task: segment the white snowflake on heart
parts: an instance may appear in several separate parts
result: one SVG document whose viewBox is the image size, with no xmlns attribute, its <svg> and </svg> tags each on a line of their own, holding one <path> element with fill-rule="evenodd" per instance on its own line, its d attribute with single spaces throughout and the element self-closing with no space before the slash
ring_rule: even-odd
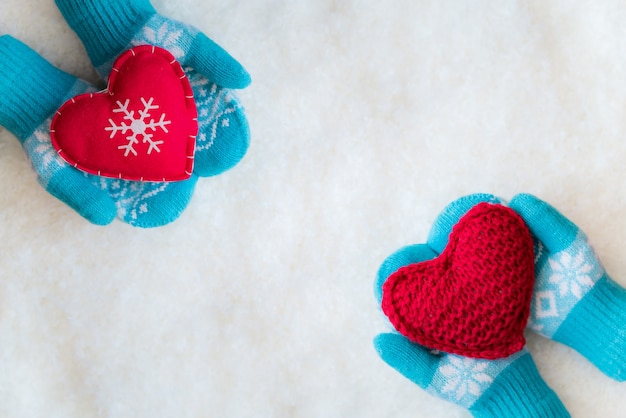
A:
<svg viewBox="0 0 626 418">
<path fill-rule="evenodd" d="M 146 100 L 142 97 L 141 100 L 143 107 L 138 113 L 138 117 L 135 116 L 135 110 L 129 110 L 130 100 L 126 99 L 124 103 L 117 101 L 117 108 L 113 110 L 113 113 L 124 113 L 124 118 L 118 125 L 113 119 L 109 119 L 110 126 L 105 127 L 105 131 L 111 132 L 110 139 L 112 139 L 119 133 L 124 136 L 130 131 L 130 135 L 126 136 L 127 144 L 118 146 L 119 149 L 124 151 L 124 158 L 130 154 L 138 155 L 135 145 L 139 144 L 139 137 L 143 138 L 143 143 L 148 145 L 147 154 L 150 155 L 152 151 L 161 152 L 159 146 L 165 142 L 159 139 L 153 139 L 158 129 L 165 133 L 168 133 L 167 125 L 171 124 L 171 121 L 165 119 L 166 115 L 162 113 L 159 120 L 151 119 L 150 111 L 159 109 L 159 106 L 154 104 L 154 98 Z"/>
</svg>

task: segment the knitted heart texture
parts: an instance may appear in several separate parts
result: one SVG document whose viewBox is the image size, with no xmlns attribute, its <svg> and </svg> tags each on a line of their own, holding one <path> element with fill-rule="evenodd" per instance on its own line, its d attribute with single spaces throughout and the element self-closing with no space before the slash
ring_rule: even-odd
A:
<svg viewBox="0 0 626 418">
<path fill-rule="evenodd" d="M 107 90 L 97 93 L 80 95 L 72 98 L 59 109 L 51 125 L 51 141 L 58 154 L 71 165 L 83 171 L 100 176 L 140 181 L 178 181 L 187 179 L 192 175 L 196 136 L 198 131 L 197 110 L 191 86 L 181 66 L 168 51 L 154 46 L 143 45 L 131 49 L 120 56 L 113 67 Z"/>
<path fill-rule="evenodd" d="M 410 340 L 430 349 L 475 358 L 494 359 L 507 357 L 523 348 L 525 344 L 523 332 L 529 316 L 534 279 L 534 252 L 531 234 L 521 217 L 509 208 L 498 204 L 480 203 L 467 212 L 452 229 L 448 243 L 442 253 L 434 259 L 402 267 L 388 277 L 383 286 L 382 309 L 398 332 Z"/>
</svg>

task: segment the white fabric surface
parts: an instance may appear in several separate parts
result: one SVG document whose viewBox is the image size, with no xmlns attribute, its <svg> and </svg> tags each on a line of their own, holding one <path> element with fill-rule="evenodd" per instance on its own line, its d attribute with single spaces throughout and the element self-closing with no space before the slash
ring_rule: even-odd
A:
<svg viewBox="0 0 626 418">
<path fill-rule="evenodd" d="M 626 287 L 625 235 L 626 75 L 626 6 L 622 1 L 501 1 L 153 0 L 158 11 L 197 26 L 237 57 L 253 75 L 253 85 L 240 93 L 253 131 L 250 152 L 238 167 L 219 177 L 201 180 L 189 208 L 177 222 L 156 230 L 137 230 L 117 221 L 106 227 L 92 226 L 40 188 L 18 143 L 5 129 L 0 129 L 0 417 L 469 417 L 469 412 L 428 395 L 383 363 L 372 348 L 372 337 L 388 329 L 373 299 L 372 284 L 379 262 L 402 245 L 424 241 L 434 216 L 452 199 L 474 192 L 491 192 L 508 199 L 518 192 L 532 192 L 556 206 L 586 231 L 610 274 Z M 530 334 L 527 343 L 545 380 L 555 389 L 574 417 L 623 417 L 626 410 L 626 386 L 609 379 L 573 350 Z M 23 40 L 57 66 L 95 83 L 97 79 L 80 41 L 64 22 L 52 0 L 1 0 L 0 31 Z"/>
</svg>

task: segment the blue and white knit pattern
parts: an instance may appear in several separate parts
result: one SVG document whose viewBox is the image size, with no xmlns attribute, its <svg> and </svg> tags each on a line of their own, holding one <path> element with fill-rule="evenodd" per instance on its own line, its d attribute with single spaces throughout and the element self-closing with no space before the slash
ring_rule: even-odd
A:
<svg viewBox="0 0 626 418">
<path fill-rule="evenodd" d="M 550 255 L 539 241 L 535 243 L 536 264 L 536 279 L 531 307 L 531 313 L 528 325 L 530 329 L 547 337 L 551 338 L 571 311 L 585 296 L 605 273 L 604 269 L 593 249 L 588 243 L 588 239 L 582 231 L 578 231 L 577 236 L 568 248 Z"/>
<path fill-rule="evenodd" d="M 52 116 L 41 124 L 23 143 L 23 147 L 30 160 L 32 168 L 37 172 L 37 178 L 42 187 L 47 188 L 49 183 L 53 176 L 62 170 L 67 169 L 73 169 L 57 153 L 51 143 L 50 138 L 49 130 L 52 120 Z"/>
<path fill-rule="evenodd" d="M 197 105 L 199 122 L 206 128 L 199 131 L 196 141 L 196 155 L 200 155 L 209 150 L 220 133 L 221 130 L 225 130 L 231 127 L 231 117 L 237 117 L 236 113 L 244 111 L 238 99 L 231 89 L 222 88 L 211 82 L 200 73 L 189 67 L 185 67 L 191 86 L 194 92 L 194 97 Z"/>
<path fill-rule="evenodd" d="M 46 189 L 50 181 L 59 171 L 66 169 L 75 170 L 59 156 L 50 141 L 50 128 L 53 116 L 43 121 L 23 143 L 23 147 L 31 162 L 32 167 L 37 173 L 39 183 Z M 79 94 L 86 93 L 94 93 L 96 89 L 82 80 L 78 80 L 67 94 L 63 101 L 67 100 Z"/>
<path fill-rule="evenodd" d="M 198 32 L 194 27 L 167 18 L 159 14 L 154 14 L 145 24 L 133 37 L 126 49 L 142 45 L 153 45 L 167 50 L 180 62 L 184 62 L 194 39 Z M 108 61 L 97 67 L 96 69 L 103 78 L 107 77 L 111 70 L 117 57 L 116 55 Z"/>
<path fill-rule="evenodd" d="M 434 394 L 439 393 L 444 399 L 457 402 L 460 405 L 469 408 L 482 395 L 484 391 L 494 380 L 493 376 L 487 373 L 490 363 L 486 361 L 454 356 L 448 356 L 435 375 L 428 391 Z"/>
<path fill-rule="evenodd" d="M 469 409 L 484 393 L 491 385 L 502 371 L 527 351 L 521 351 L 505 359 L 494 361 L 476 359 L 454 355 L 443 356 L 438 368 L 433 376 L 431 383 L 426 389 L 431 394 Z"/>
</svg>

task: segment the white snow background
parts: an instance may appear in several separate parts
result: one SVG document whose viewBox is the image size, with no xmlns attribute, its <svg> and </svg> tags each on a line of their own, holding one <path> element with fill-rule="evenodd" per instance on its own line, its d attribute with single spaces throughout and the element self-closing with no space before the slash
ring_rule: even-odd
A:
<svg viewBox="0 0 626 418">
<path fill-rule="evenodd" d="M 626 195 L 626 4 L 620 1 L 514 0 L 489 1 L 257 0 L 154 0 L 155 7 L 167 16 L 193 24 L 237 57 L 253 75 L 253 85 L 239 94 L 247 110 L 252 132 L 251 150 L 239 166 L 219 177 L 200 180 L 188 210 L 174 224 L 155 230 L 139 230 L 117 221 L 106 227 L 93 226 L 41 189 L 17 140 L 0 128 L 0 417 L 26 417 L 469 417 L 469 412 L 428 395 L 382 362 L 372 347 L 373 336 L 388 329 L 375 304 L 371 285 L 381 260 L 401 246 L 424 241 L 433 219 L 447 203 L 467 193 L 490 192 L 508 198 L 519 192 L 532 192 L 559 208 L 588 234 L 608 271 L 620 285 L 626 286 Z M 574 417 L 624 417 L 626 386 L 609 379 L 573 350 L 529 333 L 527 343 L 545 380 L 554 388 Z M 98 80 L 77 37 L 67 26 L 52 0 L 1 0 L 0 31 L 18 37 L 62 69 L 93 82 Z"/>
</svg>

